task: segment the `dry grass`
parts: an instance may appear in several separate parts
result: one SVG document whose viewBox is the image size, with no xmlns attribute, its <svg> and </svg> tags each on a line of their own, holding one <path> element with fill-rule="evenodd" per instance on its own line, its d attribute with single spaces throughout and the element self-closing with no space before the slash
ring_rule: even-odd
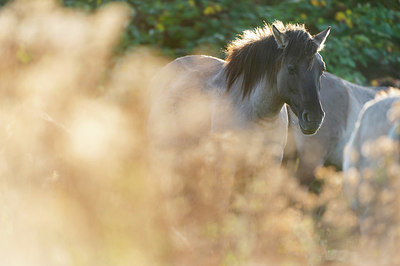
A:
<svg viewBox="0 0 400 266">
<path fill-rule="evenodd" d="M 143 49 L 113 61 L 112 52 L 129 17 L 125 6 L 117 4 L 108 5 L 94 14 L 83 14 L 62 8 L 50 0 L 18 0 L 0 10 L 0 82 L 0 251 L 1 265 L 306 265 L 364 265 L 378 262 L 389 265 L 399 261 L 392 243 L 380 245 L 374 237 L 360 238 L 355 231 L 357 220 L 343 195 L 341 174 L 328 169 L 320 169 L 318 176 L 325 183 L 321 195 L 309 194 L 287 171 L 272 163 L 269 154 L 256 145 L 248 145 L 247 136 L 232 133 L 200 136 L 197 141 L 168 151 L 151 149 L 147 132 L 147 119 L 151 94 L 147 90 L 151 78 L 166 61 Z M 399 234 L 395 223 L 391 234 Z M 394 206 L 392 211 L 399 212 Z"/>
</svg>

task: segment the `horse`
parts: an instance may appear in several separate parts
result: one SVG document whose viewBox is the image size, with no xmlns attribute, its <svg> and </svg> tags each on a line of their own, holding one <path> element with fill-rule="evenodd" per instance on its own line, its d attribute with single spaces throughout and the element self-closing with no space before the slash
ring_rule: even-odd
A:
<svg viewBox="0 0 400 266">
<path fill-rule="evenodd" d="M 290 106 L 299 119 L 299 126 L 303 134 L 313 134 L 320 128 L 325 115 L 319 99 L 320 77 L 325 70 L 325 64 L 319 52 L 324 46 L 325 41 L 330 31 L 330 27 L 313 36 L 305 29 L 304 25 L 284 24 L 278 20 L 271 25 L 265 24 L 263 27 L 245 31 L 228 45 L 226 51 L 226 59 L 222 60 L 211 56 L 193 55 L 177 58 L 162 69 L 153 79 L 154 97 L 149 117 L 149 123 L 152 132 L 158 132 L 160 136 L 171 129 L 179 136 L 176 130 L 182 126 L 178 119 L 184 120 L 197 130 L 199 124 L 204 124 L 207 130 L 213 132 L 228 131 L 232 130 L 243 131 L 255 130 L 266 138 L 268 143 L 276 145 L 277 149 L 277 160 L 281 161 L 285 144 L 288 125 L 286 104 Z M 210 120 L 192 118 L 205 110 Z M 198 102 L 204 103 L 201 108 Z M 177 142 L 181 141 L 178 136 Z"/>
<path fill-rule="evenodd" d="M 341 170 L 343 161 L 343 150 L 353 131 L 359 114 L 365 103 L 373 99 L 379 91 L 387 90 L 387 87 L 368 87 L 357 85 L 342 79 L 326 71 L 321 78 L 321 86 L 320 97 L 321 103 L 326 115 L 323 124 L 316 134 L 309 136 L 302 134 L 297 129 L 298 120 L 289 110 L 290 129 L 293 134 L 299 160 L 296 171 L 296 177 L 302 185 L 309 185 L 315 180 L 314 173 L 315 169 L 320 166 L 334 166 L 336 169 Z"/>
<path fill-rule="evenodd" d="M 400 90 L 392 90 L 379 96 L 365 104 L 360 113 L 354 130 L 344 151 L 343 168 L 345 193 L 349 199 L 352 209 L 357 213 L 362 233 L 369 233 L 377 223 L 387 223 L 391 221 L 393 217 L 386 216 L 394 211 L 391 203 L 397 204 L 397 192 L 400 187 L 399 173 L 400 161 Z M 368 222 L 364 223 L 368 217 Z"/>
</svg>

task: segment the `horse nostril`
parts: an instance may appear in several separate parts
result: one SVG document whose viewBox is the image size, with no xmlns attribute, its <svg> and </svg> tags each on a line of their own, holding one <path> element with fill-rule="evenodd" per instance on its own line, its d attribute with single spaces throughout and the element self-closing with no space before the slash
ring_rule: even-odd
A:
<svg viewBox="0 0 400 266">
<path fill-rule="evenodd" d="M 310 122 L 309 117 L 309 113 L 305 111 L 302 113 L 302 117 L 303 121 L 308 122 Z"/>
</svg>

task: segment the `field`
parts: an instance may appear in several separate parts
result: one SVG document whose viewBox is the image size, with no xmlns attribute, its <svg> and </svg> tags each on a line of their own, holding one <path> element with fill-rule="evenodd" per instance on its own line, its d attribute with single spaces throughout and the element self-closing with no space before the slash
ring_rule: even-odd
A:
<svg viewBox="0 0 400 266">
<path fill-rule="evenodd" d="M 299 185 L 293 174 L 294 161 L 285 168 L 272 162 L 270 153 L 255 142 L 248 143 L 249 136 L 231 132 L 199 135 L 196 140 L 172 149 L 155 149 L 147 133 L 149 108 L 155 93 L 148 90 L 152 77 L 171 59 L 154 47 L 142 46 L 120 52 L 121 39 L 132 15 L 128 4 L 110 3 L 90 13 L 62 7 L 56 0 L 16 0 L 0 9 L 0 141 L 0 265 L 269 265 L 397 265 L 400 261 L 400 214 L 398 192 L 400 167 L 397 162 L 387 162 L 387 177 L 393 180 L 393 190 L 389 193 L 374 193 L 365 189 L 366 201 L 376 200 L 384 205 L 379 213 L 384 219 L 375 225 L 372 234 L 360 235 L 356 214 L 352 210 L 344 193 L 342 173 L 330 168 L 319 168 L 316 174 L 322 188 L 319 194 L 309 192 L 307 188 Z M 201 102 L 188 108 L 187 115 L 194 120 L 186 134 L 198 133 L 195 122 L 201 121 L 204 108 Z M 392 150 L 383 143 L 382 149 Z"/>
</svg>

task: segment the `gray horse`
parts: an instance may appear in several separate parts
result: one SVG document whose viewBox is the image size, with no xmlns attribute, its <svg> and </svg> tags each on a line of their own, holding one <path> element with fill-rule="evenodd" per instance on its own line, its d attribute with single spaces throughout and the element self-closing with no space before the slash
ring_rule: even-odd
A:
<svg viewBox="0 0 400 266">
<path fill-rule="evenodd" d="M 155 89 L 149 123 L 151 132 L 161 135 L 171 128 L 176 129 L 182 126 L 178 123 L 176 117 L 184 119 L 181 114 L 188 112 L 189 120 L 193 120 L 193 112 L 189 108 L 195 108 L 197 113 L 203 112 L 199 109 L 209 110 L 210 122 L 200 119 L 198 123 L 191 123 L 191 125 L 204 123 L 208 130 L 216 131 L 237 129 L 242 130 L 255 129 L 267 138 L 269 142 L 277 144 L 279 148 L 278 156 L 281 161 L 285 144 L 288 124 L 286 104 L 290 105 L 295 114 L 299 117 L 299 125 L 303 134 L 314 134 L 319 128 L 324 118 L 324 113 L 319 100 L 320 77 L 325 69 L 325 65 L 319 53 L 331 29 L 329 28 L 312 37 L 306 30 L 303 25 L 284 25 L 278 21 L 271 26 L 267 26 L 250 31 L 246 31 L 239 37 L 228 45 L 226 61 L 207 56 L 187 56 L 179 58 L 170 63 L 155 77 L 152 87 Z M 209 100 L 194 100 L 188 100 L 200 94 Z M 206 103 L 204 108 L 196 108 L 199 101 Z"/>
<path fill-rule="evenodd" d="M 393 211 L 393 206 L 390 206 L 390 198 L 394 195 L 393 202 L 397 205 L 396 198 L 398 194 L 399 185 L 400 149 L 399 143 L 400 137 L 400 91 L 392 90 L 387 95 L 379 96 L 375 99 L 368 102 L 361 111 L 354 131 L 345 149 L 343 162 L 344 182 L 345 191 L 351 203 L 353 209 L 357 212 L 362 231 L 367 232 L 371 230 L 372 222 L 389 222 L 390 218 L 385 216 Z M 364 224 L 365 219 L 369 217 L 369 222 Z"/>
<path fill-rule="evenodd" d="M 366 87 L 357 85 L 344 80 L 332 74 L 325 72 L 321 78 L 321 88 L 320 95 L 321 103 L 326 115 L 323 124 L 317 133 L 311 136 L 306 136 L 297 129 L 298 119 L 289 111 L 290 123 L 292 131 L 294 135 L 299 162 L 297 167 L 296 176 L 303 185 L 309 185 L 314 179 L 314 172 L 317 167 L 332 165 L 341 170 L 343 161 L 343 152 L 345 145 L 348 141 L 354 129 L 358 115 L 365 103 L 374 98 L 378 91 L 388 89 L 385 87 Z"/>
</svg>

